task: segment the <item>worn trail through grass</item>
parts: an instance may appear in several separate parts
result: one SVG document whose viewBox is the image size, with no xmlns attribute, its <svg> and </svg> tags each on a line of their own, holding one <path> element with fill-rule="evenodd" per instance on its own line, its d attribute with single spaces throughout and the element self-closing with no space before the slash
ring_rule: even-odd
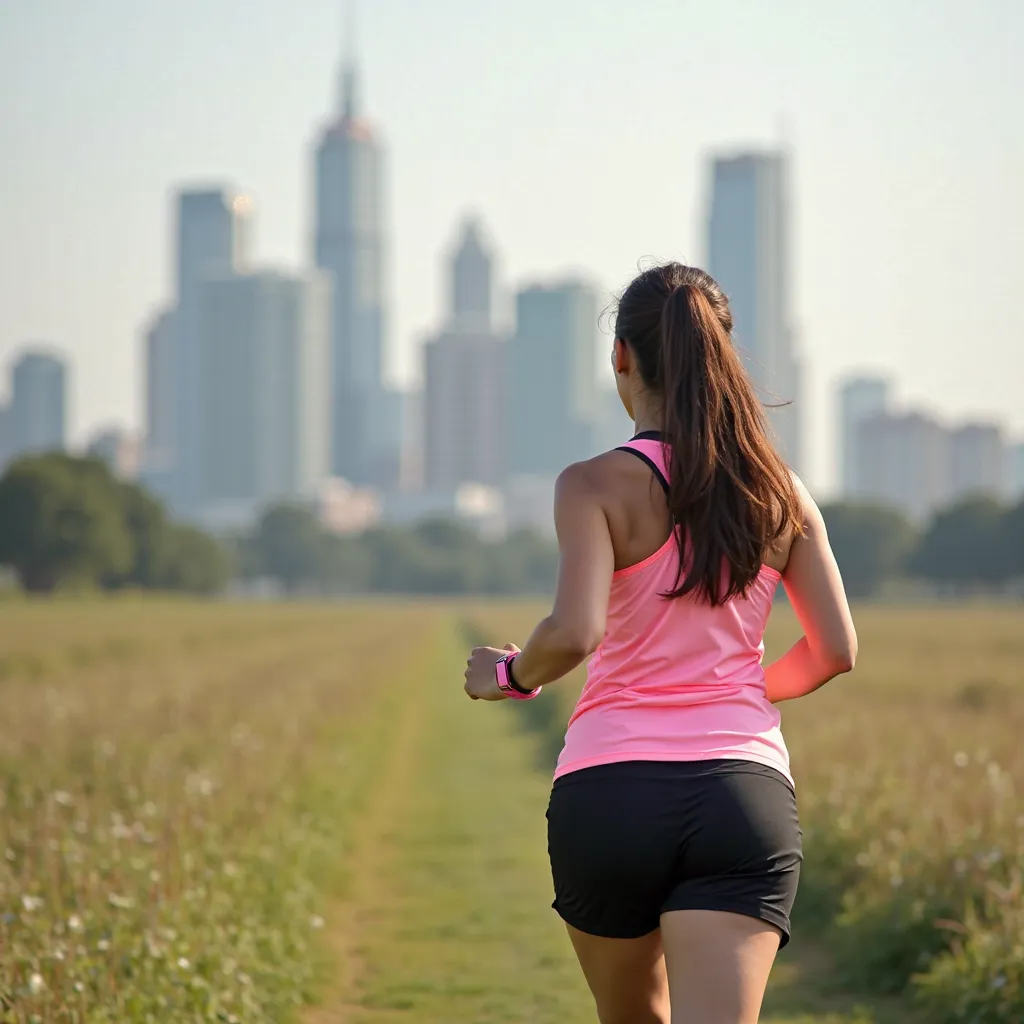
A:
<svg viewBox="0 0 1024 1024">
<path fill-rule="evenodd" d="M 545 842 L 544 809 L 551 777 L 545 762 L 560 723 L 539 713 L 541 706 L 487 705 L 467 701 L 461 691 L 461 668 L 467 640 L 454 618 L 417 679 L 404 681 L 381 702 L 388 707 L 378 724 L 380 761 L 360 812 L 350 823 L 355 835 L 345 894 L 328 918 L 329 935 L 338 966 L 322 1007 L 307 1014 L 307 1024 L 375 1024 L 393 1021 L 457 1024 L 510 1022 L 591 1024 L 597 1017 L 559 920 L 548 907 L 551 897 Z M 814 946 L 796 941 L 778 964 L 762 1018 L 763 1024 L 893 1024 L 907 1020 L 896 1009 L 835 991 L 832 965 Z"/>
</svg>

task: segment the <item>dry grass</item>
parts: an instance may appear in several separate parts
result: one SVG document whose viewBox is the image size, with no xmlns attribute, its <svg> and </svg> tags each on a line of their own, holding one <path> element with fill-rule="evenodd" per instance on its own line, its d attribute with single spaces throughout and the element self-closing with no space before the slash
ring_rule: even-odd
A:
<svg viewBox="0 0 1024 1024">
<path fill-rule="evenodd" d="M 13 1021 L 281 1020 L 310 993 L 321 964 L 312 940 L 325 912 L 324 891 L 339 880 L 345 846 L 344 815 L 359 800 L 372 760 L 350 726 L 383 707 L 362 684 L 409 671 L 414 647 L 427 638 L 431 615 L 302 609 L 139 604 L 6 607 L 0 745 L 0 994 Z M 410 642 L 395 647 L 396 629 Z"/>
<path fill-rule="evenodd" d="M 4 1022 L 286 1021 L 319 993 L 330 992 L 337 1021 L 584 1021 L 592 1014 L 568 949 L 551 916 L 542 835 L 546 774 L 582 677 L 552 687 L 547 700 L 513 708 L 473 705 L 458 695 L 463 618 L 497 644 L 522 640 L 543 609 L 528 605 L 263 607 L 105 601 L 5 605 L 0 665 L 0 1018 Z M 856 673 L 783 711 L 801 799 L 807 860 L 798 911 L 800 931 L 823 944 L 780 966 L 768 1016 L 773 1023 L 910 1020 L 867 993 L 913 988 L 930 1024 L 993 1024 L 1024 1019 L 1024 922 L 1021 909 L 1024 764 L 1024 614 L 1019 610 L 860 611 L 862 658 Z M 784 612 L 773 621 L 769 647 L 777 652 L 796 632 Z M 838 980 L 861 996 L 836 994 Z"/>
</svg>

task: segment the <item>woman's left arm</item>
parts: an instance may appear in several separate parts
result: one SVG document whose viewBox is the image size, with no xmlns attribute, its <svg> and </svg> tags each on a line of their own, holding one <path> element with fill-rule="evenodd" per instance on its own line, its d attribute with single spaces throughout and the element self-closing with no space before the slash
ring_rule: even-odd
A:
<svg viewBox="0 0 1024 1024">
<path fill-rule="evenodd" d="M 559 475 L 555 491 L 555 523 L 560 555 L 556 595 L 552 612 L 537 625 L 524 648 L 515 658 L 513 673 L 516 685 L 525 691 L 548 684 L 571 672 L 595 650 L 603 637 L 614 562 L 612 542 L 593 462 L 572 464 Z M 466 671 L 466 693 L 475 699 L 504 699 L 495 681 L 495 662 L 508 651 L 484 647 L 472 651 Z"/>
</svg>

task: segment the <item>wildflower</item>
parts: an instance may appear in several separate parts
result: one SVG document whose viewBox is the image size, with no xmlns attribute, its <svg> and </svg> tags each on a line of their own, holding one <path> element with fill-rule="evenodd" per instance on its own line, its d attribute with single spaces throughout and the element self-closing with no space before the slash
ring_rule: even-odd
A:
<svg viewBox="0 0 1024 1024">
<path fill-rule="evenodd" d="M 22 895 L 22 905 L 26 913 L 31 913 L 38 909 L 42 908 L 44 902 L 42 898 L 29 895 Z"/>
<path fill-rule="evenodd" d="M 110 942 L 106 939 L 100 939 L 97 944 L 97 949 L 102 952 L 108 951 L 110 947 Z"/>
<path fill-rule="evenodd" d="M 42 993 L 45 988 L 45 983 L 41 974 L 37 973 L 33 973 L 30 977 L 29 982 L 29 990 L 32 995 L 38 995 Z"/>
<path fill-rule="evenodd" d="M 965 768 L 969 762 L 969 757 L 967 753 L 963 751 L 958 751 L 954 756 L 954 764 L 959 768 Z"/>
<path fill-rule="evenodd" d="M 82 982 L 76 981 L 73 986 L 75 993 L 84 993 L 84 986 Z"/>
<path fill-rule="evenodd" d="M 188 959 L 184 957 L 180 957 L 177 962 L 178 967 L 183 970 L 188 970 L 190 967 L 190 963 Z"/>
<path fill-rule="evenodd" d="M 74 801 L 71 794 L 63 790 L 59 790 L 53 793 L 53 801 L 62 806 L 70 806 Z"/>
<path fill-rule="evenodd" d="M 123 896 L 116 894 L 108 894 L 108 901 L 111 906 L 118 909 L 131 909 L 134 905 L 134 901 L 131 897 Z"/>
<path fill-rule="evenodd" d="M 321 916 L 315 915 L 310 918 L 310 926 L 314 929 L 319 929 L 323 928 L 324 924 L 324 920 Z"/>
<path fill-rule="evenodd" d="M 81 932 L 83 929 L 83 924 L 81 918 L 76 914 L 72 914 L 68 920 L 68 928 L 73 932 Z"/>
</svg>

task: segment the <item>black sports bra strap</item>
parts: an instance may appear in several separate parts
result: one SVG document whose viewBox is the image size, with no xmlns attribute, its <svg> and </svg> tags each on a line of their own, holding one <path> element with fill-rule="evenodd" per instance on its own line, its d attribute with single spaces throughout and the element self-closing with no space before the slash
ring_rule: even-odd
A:
<svg viewBox="0 0 1024 1024">
<path fill-rule="evenodd" d="M 652 471 L 665 492 L 668 497 L 670 490 L 669 483 L 662 471 L 645 453 L 629 446 L 620 446 L 613 450 L 626 452 L 636 457 L 645 463 Z"/>
</svg>

